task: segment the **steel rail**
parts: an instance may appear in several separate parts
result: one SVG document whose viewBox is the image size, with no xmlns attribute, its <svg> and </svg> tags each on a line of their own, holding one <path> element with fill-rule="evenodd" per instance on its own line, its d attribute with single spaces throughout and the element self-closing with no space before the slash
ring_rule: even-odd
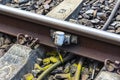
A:
<svg viewBox="0 0 120 80">
<path fill-rule="evenodd" d="M 118 45 L 120 46 L 120 36 L 116 34 L 111 33 L 100 30 L 95 29 L 91 28 L 81 25 L 79 25 L 71 23 L 64 21 L 59 20 L 47 17 L 42 15 L 37 15 L 39 14 L 32 13 L 25 11 L 14 8 L 9 7 L 2 5 L 0 5 L 0 13 L 3 14 L 18 18 L 24 20 L 25 20 L 36 23 L 51 27 L 52 28 L 58 29 L 73 33 L 84 36 L 98 40 L 113 44 Z"/>
</svg>

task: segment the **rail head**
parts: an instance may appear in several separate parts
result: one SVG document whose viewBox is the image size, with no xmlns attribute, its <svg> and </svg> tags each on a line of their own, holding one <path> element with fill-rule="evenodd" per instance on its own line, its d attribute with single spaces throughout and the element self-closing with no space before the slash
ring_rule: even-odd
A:
<svg viewBox="0 0 120 80">
<path fill-rule="evenodd" d="M 9 7 L 2 5 L 0 5 L 0 14 L 4 14 L 10 16 L 24 20 L 25 20 L 39 24 L 47 26 L 51 28 L 53 28 L 66 31 L 69 32 L 74 33 L 78 35 L 80 35 L 91 38 L 102 41 L 112 44 L 114 44 L 120 46 L 120 35 L 114 34 L 115 33 L 110 33 L 105 31 L 99 30 L 92 28 L 81 25 L 79 25 L 71 23 L 65 21 L 59 20 L 52 18 L 41 15 L 40 15 L 33 13 L 32 13 L 25 11 L 14 8 Z"/>
</svg>

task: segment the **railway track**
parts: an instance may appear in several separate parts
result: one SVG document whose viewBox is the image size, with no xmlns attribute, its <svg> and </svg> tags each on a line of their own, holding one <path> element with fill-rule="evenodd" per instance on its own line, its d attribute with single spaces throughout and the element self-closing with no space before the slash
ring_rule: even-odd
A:
<svg viewBox="0 0 120 80">
<path fill-rule="evenodd" d="M 119 0 L 114 0 L 116 1 L 110 0 L 106 0 L 108 1 L 102 0 L 103 1 L 87 0 L 82 0 L 74 2 L 75 1 L 69 0 L 64 0 L 66 1 L 60 0 L 56 1 L 46 0 L 41 1 L 37 0 L 36 1 L 28 0 L 22 0 L 24 1 L 17 0 L 19 1 L 14 0 L 10 0 L 6 1 L 2 0 L 1 1 L 0 3 L 7 6 L 16 8 L 27 11 L 32 12 L 38 14 L 40 14 L 55 18 L 62 20 L 66 20 L 70 22 L 87 26 L 94 28 L 106 30 L 110 32 L 115 33 L 119 33 L 119 31 L 117 28 L 117 32 L 116 32 L 115 27 L 112 27 L 112 31 L 110 26 L 110 28 L 105 28 L 109 26 L 111 21 L 115 15 L 116 10 L 119 13 L 118 6 L 119 8 Z M 118 19 L 119 18 L 119 14 L 116 15 L 118 15 Z M 71 3 L 75 2 L 74 3 L 74 4 Z M 111 16 L 111 17 L 108 16 L 112 15 Z M 114 8 L 116 9 L 113 9 Z M 112 19 L 109 19 L 110 18 Z"/>
<path fill-rule="evenodd" d="M 2 0 L 1 1 L 0 3 L 7 6 L 16 8 L 27 11 L 32 12 L 38 14 L 40 14 L 55 18 L 62 20 L 66 20 L 70 22 L 87 26 L 94 28 L 105 30 L 107 30 L 109 32 L 120 34 L 119 33 L 119 2 L 120 4 L 119 0 L 111 1 L 113 0 L 106 0 L 108 1 L 102 0 L 103 1 L 96 0 L 98 1 L 92 0 L 88 0 L 82 1 L 84 0 L 78 0 L 73 4 L 71 4 L 75 1 L 69 0 L 60 0 L 56 1 L 46 0 L 41 1 L 37 0 L 36 1 L 28 0 L 22 0 L 24 1 L 16 0 L 10 0 L 6 1 Z M 114 16 L 118 17 L 117 18 L 117 21 L 112 24 L 112 22 Z M 116 24 L 118 27 L 115 26 Z M 112 26 L 110 24 L 114 25 Z"/>
<path fill-rule="evenodd" d="M 120 53 L 119 55 L 120 49 L 120 44 L 119 27 L 119 17 L 120 13 L 119 12 L 119 8 L 116 14 L 115 15 L 113 10 L 114 8 L 119 6 L 119 0 L 117 1 L 108 0 L 104 1 L 104 0 L 97 1 L 91 0 L 92 1 L 86 0 L 87 1 L 78 0 L 72 5 L 71 4 L 75 0 L 68 0 L 61 1 L 63 0 L 58 0 L 58 4 L 51 7 L 48 8 L 50 9 L 45 9 L 46 6 L 47 8 L 53 3 L 57 3 L 50 0 L 48 0 L 47 6 L 43 3 L 47 2 L 47 0 L 40 4 L 39 3 L 39 7 L 42 6 L 43 12 L 37 13 L 38 9 L 38 8 L 34 10 L 35 9 L 27 10 L 30 6 L 25 7 L 33 0 L 29 0 L 31 1 L 25 2 L 20 4 L 16 2 L 7 2 L 3 5 L 0 5 L 0 31 L 2 34 L 6 34 L 10 36 L 14 39 L 16 38 L 18 34 L 23 33 L 21 34 L 26 34 L 39 39 L 39 44 L 43 46 L 48 49 L 56 49 L 56 46 L 53 41 L 50 34 L 51 34 L 51 30 L 58 31 L 62 31 L 66 34 L 77 36 L 77 41 L 78 41 L 76 45 L 70 44 L 72 45 L 68 46 L 65 45 L 59 48 L 61 51 L 65 51 L 71 53 L 69 54 L 74 54 L 74 58 L 77 54 L 78 55 L 82 58 L 88 59 L 87 60 L 87 61 L 83 66 L 87 66 L 85 65 L 90 63 L 93 65 L 94 61 L 98 63 L 102 66 L 98 69 L 100 69 L 104 66 L 105 67 L 107 67 L 103 65 L 104 60 L 109 59 L 113 61 L 120 61 Z M 30 69 L 22 75 L 15 77 L 14 76 L 14 80 L 18 77 L 20 77 L 27 78 L 28 74 L 26 74 L 30 71 L 34 70 L 35 69 Z M 57 75 L 51 73 L 47 76 L 48 80 L 50 78 L 57 78 L 57 76 L 61 76 L 63 79 L 64 77 L 65 76 Z M 112 17 L 113 19 L 108 22 L 109 18 L 111 12 L 113 12 Z M 36 80 L 40 80 L 44 77 L 42 76 L 38 76 L 35 78 L 39 78 Z M 72 65 L 72 60 L 70 63 L 69 60 L 67 64 L 66 62 L 66 65 Z M 74 60 L 76 61 L 73 60 L 74 63 L 78 63 L 79 59 Z M 38 2 L 36 0 L 34 6 L 38 6 Z M 64 66 L 60 66 L 60 68 L 66 68 L 65 64 Z M 62 73 L 62 74 L 66 74 L 66 76 L 70 75 L 63 72 Z M 104 11 L 104 15 L 101 16 L 97 14 L 103 14 Z M 16 7 L 16 9 L 14 8 L 9 7 L 12 6 Z M 101 7 L 98 9 L 99 6 L 96 6 L 99 4 Z M 16 44 L 14 40 L 12 44 Z M 34 59 L 32 65 L 33 66 L 34 64 Z M 65 21 L 60 21 L 62 20 L 67 20 Z M 89 9 L 91 10 L 89 12 L 88 8 Z M 44 15 L 39 15 L 39 14 L 43 14 Z M 66 21 L 70 21 L 71 22 L 66 22 Z M 69 5 L 71 5 L 71 6 L 67 7 Z M 19 8 L 21 9 L 23 10 L 19 10 Z M 116 34 L 112 34 L 114 33 L 118 33 Z M 111 62 L 109 63 L 113 63 L 115 62 Z M 87 69 L 89 67 L 88 64 Z M 57 67 L 58 69 L 59 71 L 59 67 Z M 53 72 L 56 70 L 52 70 Z M 72 73 L 70 72 L 68 71 L 68 73 Z M 80 13 L 83 12 L 84 14 Z M 61 61 L 60 63 L 57 64 L 61 64 Z M 94 74 L 97 75 L 98 73 Z M 31 5 L 33 5 L 32 2 Z M 95 3 L 94 4 L 94 5 L 91 4 Z M 90 15 L 87 14 L 90 13 Z M 107 25 L 107 27 L 104 26 Z M 102 28 L 105 27 L 105 29 Z M 48 59 L 50 56 L 48 57 L 47 55 Z M 76 73 L 72 74 L 75 75 L 75 74 Z M 16 1 L 18 0 L 13 0 Z M 117 4 L 118 6 L 115 5 Z M 3 6 L 6 5 L 8 6 Z M 49 18 L 52 17 L 54 18 Z M 52 19 L 55 18 L 57 19 Z M 77 24 L 72 24 L 75 23 Z M 93 29 L 96 28 L 98 29 Z M 108 32 L 105 31 L 107 30 Z M 109 33 L 110 32 L 111 32 L 113 33 Z M 43 65 L 38 65 L 41 66 Z M 23 71 L 22 69 L 21 72 Z"/>
</svg>

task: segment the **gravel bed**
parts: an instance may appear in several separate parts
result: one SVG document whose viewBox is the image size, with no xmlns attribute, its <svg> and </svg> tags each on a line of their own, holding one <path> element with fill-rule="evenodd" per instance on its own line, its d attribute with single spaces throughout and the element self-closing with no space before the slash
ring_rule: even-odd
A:
<svg viewBox="0 0 120 80">
<path fill-rule="evenodd" d="M 111 22 L 110 26 L 109 26 L 107 31 L 110 32 L 118 34 L 120 34 L 120 7 L 117 12 Z"/>
<path fill-rule="evenodd" d="M 0 0 L 0 4 L 6 5 L 12 7 L 27 11 L 28 11 L 39 14 L 45 15 L 55 7 L 63 1 L 64 0 Z"/>
<path fill-rule="evenodd" d="M 82 5 L 82 7 L 79 7 L 80 9 L 79 13 L 77 18 L 73 18 L 69 19 L 69 22 L 74 22 L 72 23 L 80 24 L 94 28 L 101 29 L 110 15 L 112 10 L 113 9 L 115 4 L 117 0 L 85 0 Z"/>
<path fill-rule="evenodd" d="M 8 35 L 1 33 L 0 34 L 0 57 L 2 57 L 5 53 L 6 52 L 7 52 L 9 48 L 13 45 L 14 42 L 15 44 L 15 38 L 12 37 Z"/>
</svg>

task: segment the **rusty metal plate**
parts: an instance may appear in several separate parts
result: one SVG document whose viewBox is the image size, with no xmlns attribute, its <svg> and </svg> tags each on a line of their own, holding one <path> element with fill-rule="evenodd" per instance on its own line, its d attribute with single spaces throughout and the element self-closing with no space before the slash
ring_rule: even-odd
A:
<svg viewBox="0 0 120 80">
<path fill-rule="evenodd" d="M 0 57 L 0 80 L 11 80 L 15 75 L 16 74 L 20 71 L 22 67 L 26 64 L 28 59 L 29 59 L 30 54 L 29 54 L 31 51 L 32 50 L 28 47 L 22 45 L 16 44 L 14 44 L 6 53 L 1 59 Z"/>
</svg>

